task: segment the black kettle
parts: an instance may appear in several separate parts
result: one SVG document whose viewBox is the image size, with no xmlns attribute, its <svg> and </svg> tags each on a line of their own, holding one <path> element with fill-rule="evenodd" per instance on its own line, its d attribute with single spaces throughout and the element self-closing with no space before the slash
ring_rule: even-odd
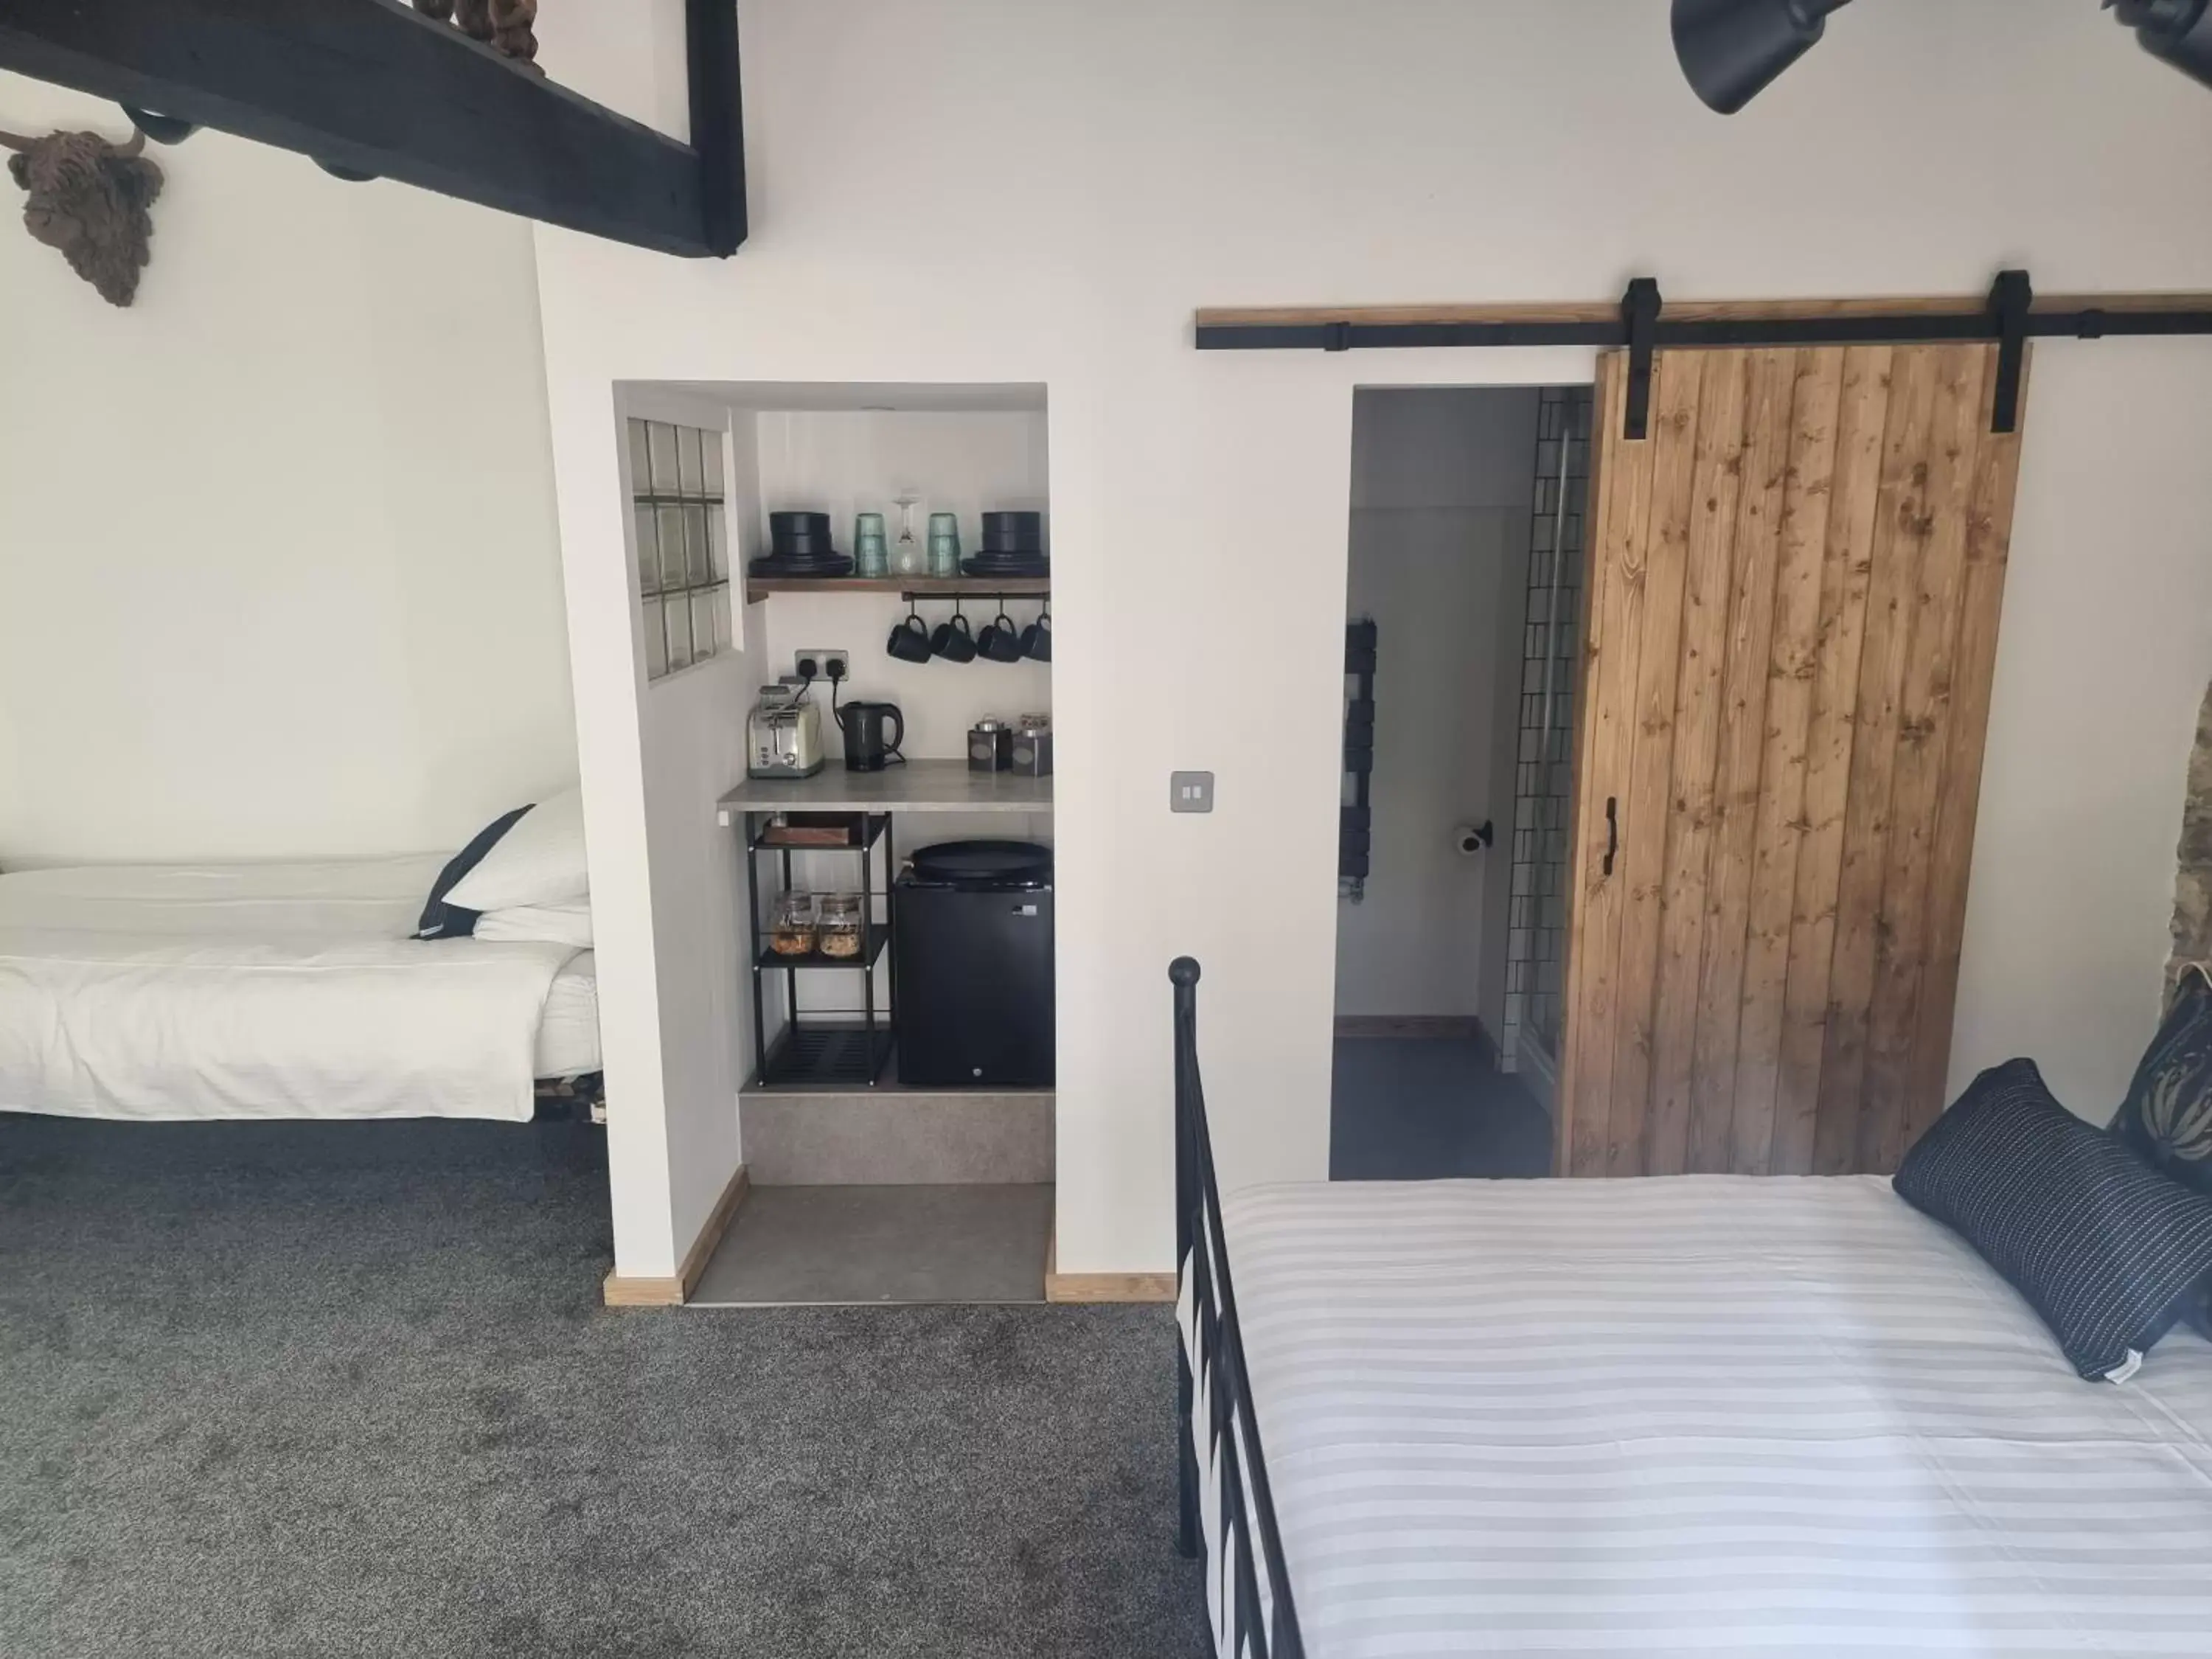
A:
<svg viewBox="0 0 2212 1659">
<path fill-rule="evenodd" d="M 844 703 L 837 709 L 836 717 L 843 734 L 845 765 L 849 771 L 879 771 L 902 757 L 899 752 L 904 732 L 902 713 L 896 703 L 857 701 Z"/>
</svg>

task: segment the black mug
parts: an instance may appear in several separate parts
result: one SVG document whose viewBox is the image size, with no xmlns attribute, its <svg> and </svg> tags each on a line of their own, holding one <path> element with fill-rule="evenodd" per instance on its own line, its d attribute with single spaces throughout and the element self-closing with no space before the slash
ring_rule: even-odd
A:
<svg viewBox="0 0 2212 1659">
<path fill-rule="evenodd" d="M 891 657 L 910 663 L 922 663 L 929 660 L 933 653 L 931 632 L 927 625 L 915 612 L 911 612 L 891 630 L 887 641 L 887 652 Z"/>
<path fill-rule="evenodd" d="M 1020 638 L 1020 654 L 1036 661 L 1048 663 L 1052 660 L 1052 639 L 1049 611 L 1047 608 L 1038 618 L 1022 632 Z"/>
<path fill-rule="evenodd" d="M 949 661 L 965 664 L 975 661 L 977 653 L 977 647 L 966 617 L 957 610 L 952 617 L 936 629 L 932 640 L 932 649 L 935 655 Z"/>
<path fill-rule="evenodd" d="M 978 650 L 983 656 L 994 661 L 1006 663 L 1018 661 L 1024 653 L 1022 634 L 1002 610 L 978 638 Z"/>
</svg>

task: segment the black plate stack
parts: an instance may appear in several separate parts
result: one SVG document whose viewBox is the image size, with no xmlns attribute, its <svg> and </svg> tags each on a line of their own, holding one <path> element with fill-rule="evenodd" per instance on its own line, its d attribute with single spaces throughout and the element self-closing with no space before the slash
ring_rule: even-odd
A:
<svg viewBox="0 0 2212 1659">
<path fill-rule="evenodd" d="M 982 514 L 982 545 L 976 555 L 962 562 L 963 570 L 973 577 L 1036 577 L 1048 575 L 1049 563 L 1043 548 L 1042 514 L 1036 511 L 994 511 Z"/>
<path fill-rule="evenodd" d="M 852 557 L 836 553 L 832 545 L 830 518 L 826 513 L 803 511 L 778 511 L 769 514 L 771 549 L 767 555 L 751 560 L 748 568 L 751 574 L 765 576 L 831 577 L 847 575 L 854 568 Z"/>
</svg>

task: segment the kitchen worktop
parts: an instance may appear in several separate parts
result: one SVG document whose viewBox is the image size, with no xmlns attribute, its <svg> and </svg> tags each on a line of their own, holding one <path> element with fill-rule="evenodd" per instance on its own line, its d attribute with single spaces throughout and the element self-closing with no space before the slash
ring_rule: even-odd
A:
<svg viewBox="0 0 2212 1659">
<path fill-rule="evenodd" d="M 1053 777 L 970 770 L 965 759 L 916 759 L 876 773 L 848 771 L 834 758 L 812 777 L 794 781 L 746 779 L 717 800 L 718 822 L 727 827 L 737 813 L 788 811 L 1049 811 L 1053 799 Z"/>
</svg>

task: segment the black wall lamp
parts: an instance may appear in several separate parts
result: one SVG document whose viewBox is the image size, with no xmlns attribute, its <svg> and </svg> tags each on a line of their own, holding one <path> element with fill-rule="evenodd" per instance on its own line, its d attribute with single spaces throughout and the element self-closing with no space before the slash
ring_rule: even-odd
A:
<svg viewBox="0 0 2212 1659">
<path fill-rule="evenodd" d="M 1723 114 L 1735 114 L 1821 39 L 1827 17 L 1850 0 L 1673 0 L 1671 24 L 1679 63 L 1692 88 L 1706 105 Z M 2142 48 L 2206 85 L 2212 85 L 2212 0 L 2103 0 L 2119 22 L 2135 30 Z"/>
<path fill-rule="evenodd" d="M 1712 109 L 1724 114 L 1735 114 L 1822 38 L 1826 16 L 1849 0 L 1673 0 L 1671 25 L 1678 60 L 1694 92 Z"/>
<path fill-rule="evenodd" d="M 2106 5 L 2115 11 L 2117 21 L 2135 29 L 2142 48 L 2203 83 L 2212 86 L 2212 4 L 2206 0 L 2106 0 Z"/>
</svg>

